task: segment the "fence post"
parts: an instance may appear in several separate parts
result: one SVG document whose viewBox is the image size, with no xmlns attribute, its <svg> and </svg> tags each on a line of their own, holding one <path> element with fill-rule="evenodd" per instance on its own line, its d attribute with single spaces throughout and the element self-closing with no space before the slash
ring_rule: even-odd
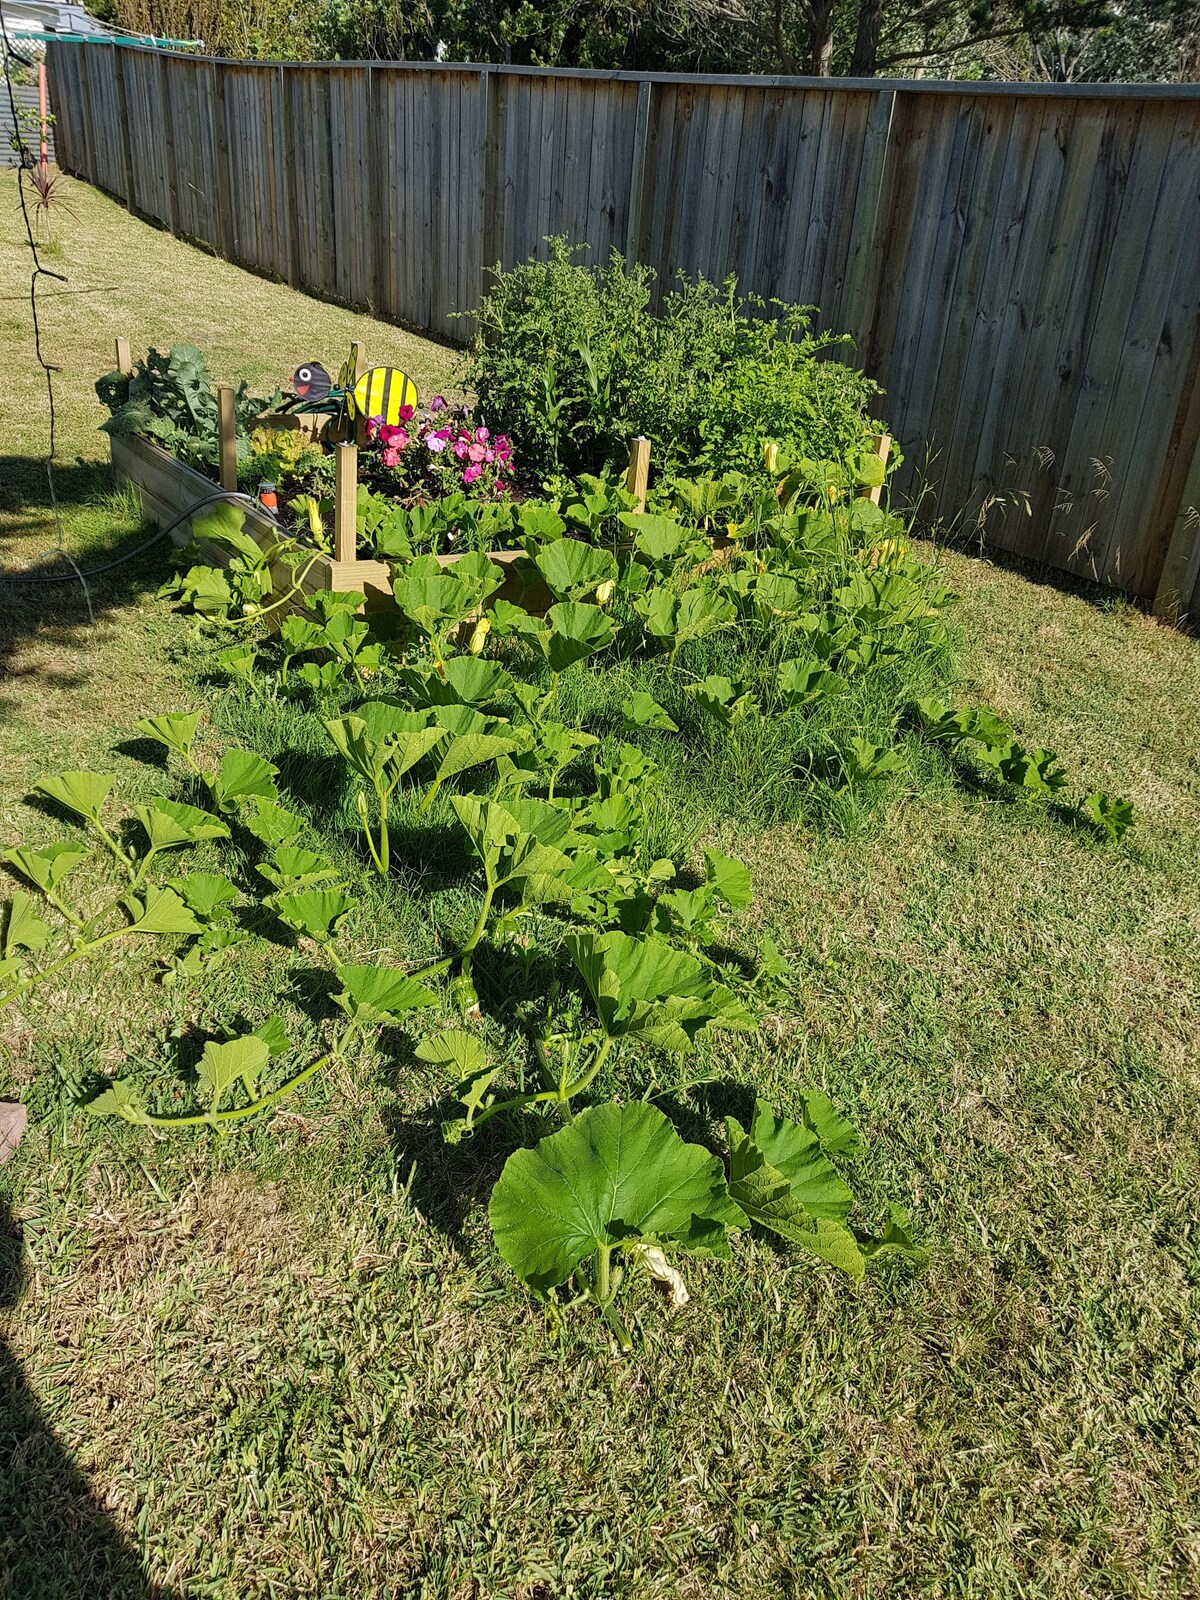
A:
<svg viewBox="0 0 1200 1600">
<path fill-rule="evenodd" d="M 357 446 L 351 442 L 335 445 L 334 560 L 341 562 L 355 562 L 357 554 Z"/>
<path fill-rule="evenodd" d="M 131 122 L 126 74 L 126 58 L 123 46 L 114 45 L 114 71 L 117 93 L 117 107 L 120 126 L 116 131 L 120 144 L 126 205 L 134 212 L 137 208 L 137 198 L 135 188 L 135 171 L 133 159 Z"/>
<path fill-rule="evenodd" d="M 175 103 L 169 84 L 168 52 L 162 50 L 159 54 L 159 75 L 164 149 L 163 154 L 163 164 L 167 178 L 168 218 L 158 220 L 167 221 L 172 234 L 180 235 L 180 216 L 178 186 L 178 171 L 175 154 L 173 115 L 172 107 Z"/>
<path fill-rule="evenodd" d="M 636 511 L 644 513 L 646 504 L 651 445 L 649 439 L 644 436 L 636 436 L 631 442 L 629 460 L 625 483 L 625 489 L 636 497 Z"/>
<path fill-rule="evenodd" d="M 480 273 L 476 302 L 480 306 L 491 285 L 490 274 L 501 254 L 497 244 L 497 228 L 502 197 L 498 191 L 500 173 L 499 130 L 501 88 L 496 68 L 484 65 L 482 72 L 484 147 L 480 181 L 481 209 Z M 476 328 L 472 318 L 472 331 Z"/>
<path fill-rule="evenodd" d="M 892 436 L 888 434 L 874 435 L 871 441 L 872 452 L 878 457 L 886 469 L 892 443 Z M 876 505 L 880 505 L 883 483 L 876 485 L 863 485 L 859 491 L 859 497 L 867 499 Z"/>
<path fill-rule="evenodd" d="M 639 259 L 642 246 L 642 224 L 651 103 L 653 84 L 646 79 L 639 84 L 633 141 L 625 251 L 625 258 L 629 263 Z"/>
<path fill-rule="evenodd" d="M 1153 602 L 1153 615 L 1175 626 L 1192 611 L 1193 599 L 1200 585 L 1200 443 L 1198 443 L 1184 489 L 1181 506 L 1173 530 Z"/>
<path fill-rule="evenodd" d="M 235 402 L 235 391 L 229 386 L 219 386 L 217 391 L 220 476 L 221 487 L 228 491 L 236 491 L 238 486 Z"/>
</svg>

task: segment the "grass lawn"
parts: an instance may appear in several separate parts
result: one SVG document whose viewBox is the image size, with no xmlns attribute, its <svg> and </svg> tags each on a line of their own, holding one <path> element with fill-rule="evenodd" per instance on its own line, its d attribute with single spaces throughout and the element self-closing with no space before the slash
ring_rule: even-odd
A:
<svg viewBox="0 0 1200 1600">
<path fill-rule="evenodd" d="M 757 1090 L 787 1110 L 800 1086 L 819 1086 L 860 1125 L 864 1149 L 850 1171 L 862 1220 L 879 1225 L 889 1198 L 904 1202 L 931 1257 L 924 1271 L 884 1262 L 859 1286 L 757 1237 L 742 1239 L 733 1263 L 688 1263 L 691 1306 L 669 1319 L 649 1293 L 633 1297 L 635 1353 L 612 1355 L 595 1319 L 574 1320 L 560 1343 L 494 1253 L 483 1208 L 504 1147 L 444 1148 L 430 1106 L 440 1092 L 398 1032 L 246 1133 L 164 1139 L 84 1118 L 72 1103 L 89 1075 L 167 1057 L 172 1036 L 284 1007 L 298 1032 L 308 1029 L 295 950 L 270 946 L 198 988 L 160 986 L 144 953 L 84 964 L 0 1015 L 0 1095 L 27 1101 L 31 1131 L 0 1176 L 0 1335 L 0 1593 L 21 1600 L 146 1596 L 499 1600 L 946 1596 L 992 1599 L 1200 1595 L 1200 1095 L 1200 652 L 1123 602 L 1070 592 L 958 554 L 939 558 L 960 599 L 962 698 L 982 699 L 1059 755 L 1076 781 L 1132 798 L 1140 820 L 1120 848 L 1105 847 L 1039 808 L 966 787 L 937 761 L 906 768 L 881 810 L 849 829 L 735 826 L 717 795 L 689 799 L 703 835 L 749 862 L 758 892 L 749 922 L 774 936 L 799 974 L 792 995 L 759 1036 L 725 1036 L 699 1063 L 714 1082 L 677 1097 L 698 1138 Z M 108 480 L 92 385 L 122 331 L 134 345 L 198 342 L 218 372 L 267 387 L 308 355 L 335 359 L 353 336 L 430 387 L 451 383 L 452 356 L 440 347 L 252 277 L 148 228 L 90 189 L 71 182 L 52 260 L 78 293 L 46 301 L 45 347 L 57 363 L 64 543 L 81 564 L 98 564 L 140 542 L 136 519 Z M 92 582 L 93 626 L 79 584 L 0 590 L 0 841 L 51 839 L 62 827 L 24 802 L 34 776 L 68 766 L 113 771 L 136 799 L 163 785 L 131 738 L 136 716 L 206 705 L 209 738 L 281 752 L 286 716 L 213 676 L 214 641 L 152 596 L 167 572 L 162 547 Z M 1 177 L 0 206 L 0 563 L 38 568 L 55 537 L 42 477 L 43 397 L 31 350 L 12 177 Z M 453 897 L 410 898 L 403 918 L 360 910 L 353 941 L 381 961 L 421 954 Z M 302 798 L 324 782 L 318 754 L 302 745 L 285 775 Z"/>
</svg>

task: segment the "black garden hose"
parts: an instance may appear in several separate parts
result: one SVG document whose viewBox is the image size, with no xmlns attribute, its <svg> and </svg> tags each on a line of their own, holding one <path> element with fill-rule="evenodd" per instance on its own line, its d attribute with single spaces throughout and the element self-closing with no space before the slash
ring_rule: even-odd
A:
<svg viewBox="0 0 1200 1600">
<path fill-rule="evenodd" d="M 282 531 L 277 518 L 251 496 L 238 491 L 218 490 L 198 501 L 155 534 L 152 538 L 133 550 L 103 565 L 84 571 L 77 568 L 66 574 L 0 574 L 0 582 L 38 584 L 83 581 L 99 576 L 136 558 L 152 548 L 200 509 L 217 502 L 243 503 L 253 508 L 256 514 L 265 518 Z"/>
</svg>

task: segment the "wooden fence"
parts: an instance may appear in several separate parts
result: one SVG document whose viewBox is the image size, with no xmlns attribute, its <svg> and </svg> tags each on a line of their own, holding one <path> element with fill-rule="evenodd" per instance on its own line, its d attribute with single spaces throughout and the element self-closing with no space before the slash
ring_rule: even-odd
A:
<svg viewBox="0 0 1200 1600">
<path fill-rule="evenodd" d="M 441 336 L 465 339 L 489 266 L 544 253 L 546 235 L 564 233 L 602 260 L 615 247 L 661 274 L 736 275 L 745 291 L 818 305 L 821 326 L 853 334 L 860 364 L 888 391 L 881 408 L 907 457 L 900 484 L 948 523 L 978 527 L 990 545 L 1155 599 L 1164 614 L 1200 603 L 1200 86 L 1023 86 L 631 75 L 431 64 L 250 65 L 89 42 L 50 47 L 60 162 L 142 213 L 242 264 Z"/>
</svg>

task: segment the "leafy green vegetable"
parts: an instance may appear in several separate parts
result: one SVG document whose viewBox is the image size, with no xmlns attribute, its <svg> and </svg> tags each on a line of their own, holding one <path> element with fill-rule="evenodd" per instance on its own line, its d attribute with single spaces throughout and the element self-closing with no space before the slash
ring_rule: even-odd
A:
<svg viewBox="0 0 1200 1600">
<path fill-rule="evenodd" d="M 1134 809 L 1131 803 L 1100 791 L 1095 791 L 1086 796 L 1082 804 L 1082 811 L 1087 820 L 1113 843 L 1119 843 L 1134 821 Z"/>
<path fill-rule="evenodd" d="M 642 691 L 635 691 L 623 707 L 623 715 L 630 724 L 640 727 L 648 727 L 670 732 L 679 732 L 678 727 L 663 708 L 649 694 Z"/>
<path fill-rule="evenodd" d="M 489 1203 L 489 1217 L 499 1251 L 518 1276 L 539 1296 L 566 1282 L 584 1261 L 602 1251 L 624 1250 L 644 1241 L 718 1255 L 728 1255 L 727 1229 L 744 1226 L 745 1217 L 729 1193 L 720 1161 L 701 1146 L 684 1143 L 660 1110 L 636 1101 L 623 1106 L 601 1105 L 582 1112 L 568 1127 L 509 1157 Z"/>
<path fill-rule="evenodd" d="M 407 1011 L 436 1004 L 437 997 L 416 980 L 394 969 L 371 965 L 339 966 L 338 975 L 345 987 L 334 998 L 355 1022 L 383 1024 L 400 1022 Z"/>
<path fill-rule="evenodd" d="M 103 775 L 89 772 L 73 771 L 44 776 L 35 782 L 35 790 L 93 823 L 97 823 L 115 780 L 114 775 Z"/>
<path fill-rule="evenodd" d="M 606 1039 L 637 1038 L 677 1055 L 690 1051 L 698 1034 L 709 1027 L 754 1030 L 755 1020 L 729 989 L 713 981 L 701 962 L 655 935 L 639 939 L 615 930 L 604 934 L 572 932 L 564 942 L 593 999 Z"/>
</svg>

